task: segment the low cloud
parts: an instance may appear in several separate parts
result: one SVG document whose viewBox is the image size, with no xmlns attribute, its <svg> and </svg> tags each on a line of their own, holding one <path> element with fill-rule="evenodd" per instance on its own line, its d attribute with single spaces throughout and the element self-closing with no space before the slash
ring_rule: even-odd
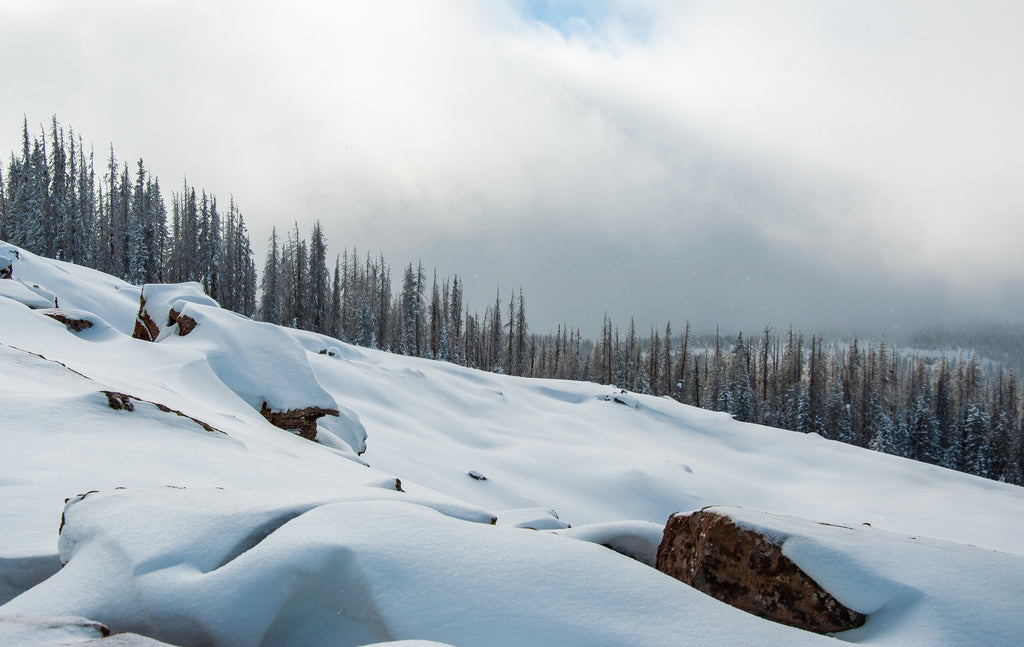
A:
<svg viewBox="0 0 1024 647">
<path fill-rule="evenodd" d="M 1014 69 L 1024 53 L 1014 28 L 1024 12 L 1016 3 L 891 3 L 879 8 L 856 3 L 607 2 L 589 17 L 584 3 L 556 20 L 527 3 L 400 2 L 348 3 L 190 2 L 0 3 L 0 56 L 27 63 L 8 67 L 0 144 L 16 149 L 22 113 L 41 123 L 53 113 L 104 149 L 109 139 L 125 160 L 141 156 L 172 190 L 183 175 L 221 196 L 233 193 L 246 215 L 259 253 L 272 224 L 308 229 L 321 219 L 332 244 L 381 252 L 397 266 L 415 258 L 465 276 L 482 309 L 496 286 L 525 289 L 536 330 L 564 321 L 595 327 L 603 311 L 644 321 L 691 318 L 707 326 L 750 327 L 764 323 L 888 329 L 936 320 L 1024 315 L 1017 293 L 1024 266 L 1016 248 L 1024 202 L 1018 153 L 1024 143 L 1024 82 Z"/>
</svg>

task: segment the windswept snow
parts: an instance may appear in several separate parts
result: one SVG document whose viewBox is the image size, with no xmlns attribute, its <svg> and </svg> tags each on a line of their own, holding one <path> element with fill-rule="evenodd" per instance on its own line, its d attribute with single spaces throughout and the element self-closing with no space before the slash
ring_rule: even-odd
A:
<svg viewBox="0 0 1024 647">
<path fill-rule="evenodd" d="M 712 505 L 730 505 L 842 524 L 865 524 L 906 534 L 929 536 L 1009 552 L 1024 553 L 1024 489 L 803 434 L 736 422 L 726 414 L 687 407 L 669 399 L 631 394 L 629 407 L 614 401 L 620 390 L 589 383 L 507 377 L 368 349 L 354 349 L 345 362 L 318 355 L 310 359 L 320 383 L 358 414 L 369 438 L 364 459 L 373 466 L 493 509 L 548 508 L 571 525 L 637 519 L 663 524 L 671 514 Z M 469 469 L 487 476 L 487 482 L 465 478 Z"/>
<path fill-rule="evenodd" d="M 843 633 L 844 640 L 871 643 L 877 641 L 890 644 L 1008 645 L 1019 644 L 1024 633 L 1024 560 L 1021 556 L 928 538 L 895 534 L 864 525 L 844 526 L 818 523 L 790 516 L 774 515 L 733 508 L 715 508 L 741 526 L 775 538 L 786 555 L 846 606 L 869 616 L 865 626 Z"/>
<path fill-rule="evenodd" d="M 124 491 L 90 495 L 69 507 L 60 552 L 68 565 L 55 576 L 2 608 L 4 612 L 26 615 L 78 614 L 107 624 L 177 644 L 264 645 L 326 644 L 343 646 L 398 639 L 427 639 L 460 645 L 704 645 L 709 634 L 732 645 L 828 644 L 826 639 L 762 621 L 732 609 L 640 563 L 599 546 L 546 533 L 467 522 L 396 496 L 378 499 L 338 491 L 336 501 L 313 506 L 281 503 L 282 495 L 263 491 L 239 492 L 161 488 L 155 491 Z"/>
<path fill-rule="evenodd" d="M 196 299 L 174 302 L 199 324 L 185 337 L 165 333 L 156 344 L 131 338 L 141 290 L 94 271 L 44 259 L 0 243 L 0 259 L 11 262 L 12 278 L 0 282 L 0 642 L 43 641 L 55 617 L 78 616 L 173 643 L 226 645 L 388 643 L 404 639 L 455 645 L 550 644 L 816 645 L 836 641 L 766 622 L 719 603 L 648 567 L 669 514 L 726 505 L 731 516 L 781 537 L 785 553 L 848 605 L 870 613 L 867 625 L 840 637 L 868 645 L 995 645 L 1018 640 L 1024 615 L 1024 489 L 807 436 L 733 421 L 728 416 L 595 384 L 513 378 L 359 348 L 319 335 L 257 323 Z M 270 425 L 258 412 L 263 403 L 280 410 L 312 406 L 338 409 L 340 416 L 322 418 L 316 444 Z M 24 288 L 95 324 L 79 333 L 27 306 Z M 113 409 L 105 392 L 120 394 L 133 408 Z M 71 622 L 69 641 L 85 641 L 89 633 Z M 58 550 L 58 530 L 67 497 L 72 499 Z"/>
<path fill-rule="evenodd" d="M 317 381 L 307 360 L 307 353 L 299 343 L 277 326 L 253 321 L 240 315 L 212 306 L 177 300 L 172 306 L 181 314 L 196 321 L 196 328 L 186 336 L 168 336 L 160 342 L 174 347 L 183 346 L 200 349 L 215 375 L 238 396 L 256 410 L 260 410 L 264 404 L 273 411 L 284 411 L 314 407 L 325 409 L 337 409 L 337 402 Z"/>
</svg>

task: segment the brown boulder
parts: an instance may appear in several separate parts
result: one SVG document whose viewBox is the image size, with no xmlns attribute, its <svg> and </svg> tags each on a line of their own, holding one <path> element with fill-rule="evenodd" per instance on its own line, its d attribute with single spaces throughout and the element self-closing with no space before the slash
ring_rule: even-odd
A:
<svg viewBox="0 0 1024 647">
<path fill-rule="evenodd" d="M 57 309 L 51 309 L 43 312 L 43 314 L 65 325 L 69 331 L 78 332 L 91 328 L 93 326 L 93 322 L 81 317 L 75 316 Z"/>
<path fill-rule="evenodd" d="M 260 413 L 272 424 L 283 429 L 297 431 L 302 438 L 315 441 L 317 433 L 317 420 L 321 417 L 327 415 L 339 416 L 338 409 L 326 409 L 318 407 L 310 407 L 285 411 L 272 411 L 264 401 Z"/>
<path fill-rule="evenodd" d="M 181 313 L 182 304 L 193 304 L 219 307 L 216 301 L 205 294 L 201 285 L 194 282 L 172 284 L 147 284 L 142 286 L 140 293 L 140 301 L 133 334 L 135 338 L 155 342 L 163 330 L 178 324 L 178 335 L 185 336 L 197 326 L 195 319 Z"/>
<path fill-rule="evenodd" d="M 155 341 L 160 333 L 159 327 L 156 323 L 150 316 L 147 310 L 147 305 L 145 291 L 140 292 L 140 306 L 137 315 L 132 337 L 146 341 Z"/>
<path fill-rule="evenodd" d="M 866 620 L 865 616 L 844 606 L 781 552 L 781 546 L 758 532 L 740 527 L 725 515 L 706 509 L 687 515 L 673 515 L 668 521 L 657 555 L 656 568 L 725 603 L 763 618 L 821 634 L 840 632 L 862 626 Z"/>
<path fill-rule="evenodd" d="M 177 322 L 179 336 L 185 336 L 192 332 L 198 324 L 195 319 L 187 315 L 178 312 L 172 308 L 169 312 L 169 326 Z"/>
<path fill-rule="evenodd" d="M 146 341 L 155 341 L 159 334 L 159 330 L 155 323 L 142 308 L 137 316 L 133 333 L 133 338 L 140 339 Z"/>
</svg>

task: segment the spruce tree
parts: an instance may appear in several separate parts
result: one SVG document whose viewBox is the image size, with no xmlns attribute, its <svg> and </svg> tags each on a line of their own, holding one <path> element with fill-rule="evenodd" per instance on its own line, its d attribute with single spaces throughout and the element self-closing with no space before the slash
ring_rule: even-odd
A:
<svg viewBox="0 0 1024 647">
<path fill-rule="evenodd" d="M 273 227 L 268 242 L 268 249 L 266 254 L 264 268 L 261 280 L 261 296 L 259 312 L 259 319 L 270 323 L 281 324 L 282 320 L 280 261 L 280 255 L 278 238 L 276 232 L 276 227 Z"/>
<path fill-rule="evenodd" d="M 308 295 L 307 313 L 306 317 L 308 328 L 316 332 L 323 333 L 328 332 L 329 322 L 329 277 L 326 262 L 326 242 L 319 221 L 314 224 L 309 245 Z"/>
</svg>

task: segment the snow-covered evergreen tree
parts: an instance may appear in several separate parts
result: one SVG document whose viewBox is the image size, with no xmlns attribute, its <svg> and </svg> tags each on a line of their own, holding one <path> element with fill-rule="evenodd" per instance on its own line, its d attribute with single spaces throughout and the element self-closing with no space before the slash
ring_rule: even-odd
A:
<svg viewBox="0 0 1024 647">
<path fill-rule="evenodd" d="M 329 325 L 329 276 L 326 261 L 327 245 L 319 221 L 314 224 L 309 244 L 308 273 L 308 294 L 306 320 L 308 329 L 322 333 L 327 332 Z"/>
<path fill-rule="evenodd" d="M 261 280 L 261 298 L 259 312 L 259 319 L 268 322 L 278 324 L 282 323 L 281 285 L 281 262 L 278 237 L 274 226 L 269 238 L 263 273 Z"/>
</svg>

